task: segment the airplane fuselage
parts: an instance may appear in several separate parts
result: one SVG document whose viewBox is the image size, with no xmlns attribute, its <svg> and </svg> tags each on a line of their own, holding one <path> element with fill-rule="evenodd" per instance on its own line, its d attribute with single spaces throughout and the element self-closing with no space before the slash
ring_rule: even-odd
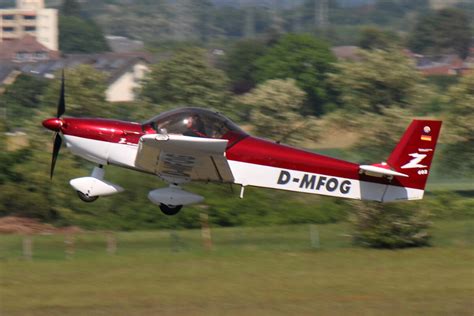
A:
<svg viewBox="0 0 474 316">
<path fill-rule="evenodd" d="M 233 183 L 245 186 L 253 186 L 278 189 L 346 198 L 382 201 L 419 199 L 423 197 L 423 188 L 407 187 L 404 178 L 374 177 L 361 173 L 358 164 L 324 156 L 244 134 L 229 133 L 221 138 L 228 140 L 225 155 L 234 178 Z M 156 130 L 149 126 L 136 123 L 105 119 L 71 118 L 61 118 L 61 128 L 62 136 L 71 152 L 101 166 L 110 164 L 149 173 L 153 173 L 136 165 L 136 159 L 141 137 L 148 134 L 156 134 Z"/>
</svg>

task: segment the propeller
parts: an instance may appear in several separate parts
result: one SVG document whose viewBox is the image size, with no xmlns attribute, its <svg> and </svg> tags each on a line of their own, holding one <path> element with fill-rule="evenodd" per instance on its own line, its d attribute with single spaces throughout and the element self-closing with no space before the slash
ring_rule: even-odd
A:
<svg viewBox="0 0 474 316">
<path fill-rule="evenodd" d="M 60 134 L 59 136 L 59 132 L 56 132 L 55 136 L 53 149 L 52 156 L 51 166 L 50 173 L 50 179 L 52 179 L 54 172 L 56 161 L 62 144 L 62 140 Z"/>
<path fill-rule="evenodd" d="M 55 131 L 54 145 L 53 148 L 51 165 L 50 174 L 50 179 L 52 179 L 57 159 L 62 143 L 62 139 L 60 135 L 61 128 L 62 126 L 62 122 L 60 118 L 65 112 L 65 87 L 64 68 L 62 71 L 60 94 L 58 102 L 57 112 L 56 119 L 51 119 L 47 120 L 43 123 L 46 127 Z"/>
</svg>

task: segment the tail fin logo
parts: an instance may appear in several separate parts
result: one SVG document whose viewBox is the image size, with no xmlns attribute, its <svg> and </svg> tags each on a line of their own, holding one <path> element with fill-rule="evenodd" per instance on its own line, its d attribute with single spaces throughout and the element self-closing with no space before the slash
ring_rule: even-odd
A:
<svg viewBox="0 0 474 316">
<path fill-rule="evenodd" d="M 428 166 L 420 164 L 427 156 L 426 154 L 414 153 L 412 153 L 408 155 L 412 157 L 413 157 L 409 162 L 399 168 L 403 169 L 420 168 L 425 168 Z"/>
</svg>

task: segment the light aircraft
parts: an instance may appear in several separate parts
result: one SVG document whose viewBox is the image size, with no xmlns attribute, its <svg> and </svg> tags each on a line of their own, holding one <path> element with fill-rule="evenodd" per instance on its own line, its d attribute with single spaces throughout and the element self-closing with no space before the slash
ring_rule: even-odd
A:
<svg viewBox="0 0 474 316">
<path fill-rule="evenodd" d="M 242 199 L 245 186 L 252 186 L 363 200 L 381 201 L 415 200 L 422 199 L 442 121 L 428 120 L 413 120 L 386 161 L 369 165 L 362 165 L 321 155 L 251 136 L 221 114 L 202 108 L 181 108 L 160 114 L 143 123 L 129 122 L 98 118 L 82 118 L 62 117 L 66 110 L 63 75 L 56 117 L 43 120 L 44 127 L 56 132 L 55 136 L 50 174 L 52 178 L 58 154 L 63 140 L 71 152 L 96 164 L 90 176 L 73 179 L 69 182 L 83 201 L 92 202 L 100 196 L 106 196 L 123 191 L 123 187 L 104 180 L 104 165 L 114 165 L 155 175 L 170 186 L 150 191 L 147 197 L 158 206 L 165 215 L 173 215 L 179 212 L 182 206 L 202 201 L 203 197 L 184 190 L 182 186 L 191 181 L 215 182 L 237 184 L 241 186 L 240 195 Z"/>
</svg>

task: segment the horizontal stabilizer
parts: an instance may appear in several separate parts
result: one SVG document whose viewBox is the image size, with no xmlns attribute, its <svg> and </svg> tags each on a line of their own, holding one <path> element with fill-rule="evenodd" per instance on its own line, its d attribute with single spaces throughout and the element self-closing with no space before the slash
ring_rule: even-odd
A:
<svg viewBox="0 0 474 316">
<path fill-rule="evenodd" d="M 383 164 L 364 165 L 360 165 L 360 170 L 364 173 L 370 176 L 376 176 L 380 177 L 385 176 L 393 176 L 408 177 L 408 175 L 393 170 L 385 163 L 381 163 Z"/>
</svg>

